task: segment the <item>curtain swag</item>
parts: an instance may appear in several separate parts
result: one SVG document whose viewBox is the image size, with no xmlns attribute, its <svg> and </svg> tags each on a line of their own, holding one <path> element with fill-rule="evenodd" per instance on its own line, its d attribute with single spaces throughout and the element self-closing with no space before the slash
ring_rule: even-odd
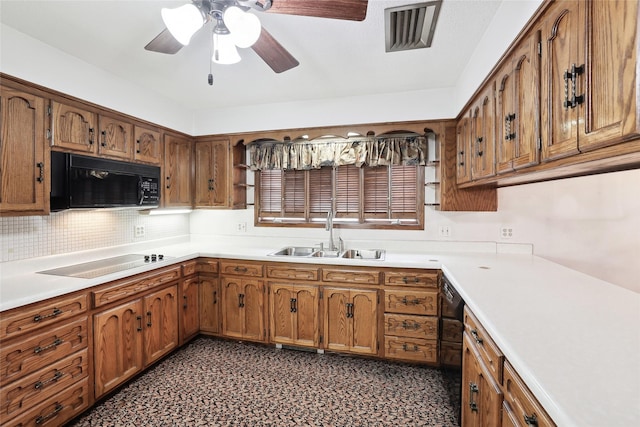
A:
<svg viewBox="0 0 640 427">
<path fill-rule="evenodd" d="M 250 144 L 250 165 L 252 170 L 275 169 L 291 169 L 298 170 L 317 169 L 324 166 L 332 166 L 355 165 L 359 167 L 365 165 L 372 166 L 405 165 L 425 165 L 427 157 L 427 138 L 423 136 L 400 136 L 402 137 L 361 138 L 354 140 L 340 140 L 297 142 L 286 143 L 282 142 L 263 142 Z"/>
</svg>

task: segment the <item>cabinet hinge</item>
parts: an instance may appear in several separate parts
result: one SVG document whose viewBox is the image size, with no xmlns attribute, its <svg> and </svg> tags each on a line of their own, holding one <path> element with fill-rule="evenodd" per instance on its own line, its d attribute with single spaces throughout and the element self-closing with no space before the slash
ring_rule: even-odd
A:
<svg viewBox="0 0 640 427">
<path fill-rule="evenodd" d="M 52 110 L 50 104 L 47 108 L 47 115 L 50 116 L 52 115 Z"/>
<path fill-rule="evenodd" d="M 319 339 L 319 343 L 323 343 L 323 335 L 320 335 Z"/>
<path fill-rule="evenodd" d="M 537 140 L 537 149 L 540 150 L 542 149 L 542 144 L 541 137 L 538 137 Z"/>
<path fill-rule="evenodd" d="M 377 304 L 380 304 L 380 297 L 378 293 L 377 296 Z"/>
<path fill-rule="evenodd" d="M 538 54 L 541 58 L 542 54 L 542 44 L 543 43 L 539 42 L 538 41 L 537 45 Z"/>
<path fill-rule="evenodd" d="M 323 292 L 322 289 L 319 293 L 319 299 L 323 299 Z"/>
<path fill-rule="evenodd" d="M 377 342 L 376 345 L 377 350 L 379 350 L 380 344 L 381 343 Z"/>
</svg>

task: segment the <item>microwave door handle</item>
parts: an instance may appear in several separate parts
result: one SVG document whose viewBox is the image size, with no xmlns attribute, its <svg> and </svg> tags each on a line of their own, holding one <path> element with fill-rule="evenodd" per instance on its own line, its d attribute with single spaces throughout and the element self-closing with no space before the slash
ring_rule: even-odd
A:
<svg viewBox="0 0 640 427">
<path fill-rule="evenodd" d="M 141 206 L 143 205 L 144 196 L 143 185 L 143 181 L 141 176 L 139 176 L 138 191 L 139 202 L 138 205 Z"/>
</svg>

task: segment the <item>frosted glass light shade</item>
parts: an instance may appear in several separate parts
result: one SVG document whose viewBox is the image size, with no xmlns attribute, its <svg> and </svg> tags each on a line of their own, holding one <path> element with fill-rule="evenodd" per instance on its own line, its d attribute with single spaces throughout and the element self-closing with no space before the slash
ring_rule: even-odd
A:
<svg viewBox="0 0 640 427">
<path fill-rule="evenodd" d="M 213 52 L 212 61 L 219 64 L 228 65 L 238 63 L 241 59 L 241 58 L 237 50 L 231 35 L 229 34 L 218 34 L 214 32 L 213 37 Z"/>
<path fill-rule="evenodd" d="M 243 48 L 250 48 L 258 39 L 261 32 L 261 25 L 260 21 L 256 15 L 246 12 L 236 6 L 232 6 L 225 9 L 224 16 L 224 21 L 225 25 L 229 30 L 236 46 Z"/>
<path fill-rule="evenodd" d="M 174 9 L 162 8 L 161 15 L 165 25 L 175 39 L 183 45 L 188 45 L 193 34 L 203 27 L 205 21 L 201 12 L 194 4 L 187 4 Z"/>
</svg>

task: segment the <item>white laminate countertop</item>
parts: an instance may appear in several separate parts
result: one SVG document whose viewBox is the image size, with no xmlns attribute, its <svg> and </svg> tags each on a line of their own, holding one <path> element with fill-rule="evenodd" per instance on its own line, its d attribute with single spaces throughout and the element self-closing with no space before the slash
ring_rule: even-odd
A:
<svg viewBox="0 0 640 427">
<path fill-rule="evenodd" d="M 397 253 L 388 250 L 384 261 L 365 261 L 313 258 L 302 258 L 298 262 L 313 263 L 418 268 L 441 268 L 513 366 L 558 426 L 635 427 L 640 425 L 640 294 L 583 274 L 535 256 L 525 254 L 467 253 Z M 4 263 L 0 264 L 0 311 L 3 311 L 201 256 L 291 262 L 297 260 L 267 255 L 279 247 L 233 246 L 224 243 L 188 242 L 144 249 L 120 247 Z M 174 257 L 161 262 L 93 279 L 69 278 L 35 273 L 39 271 L 130 253 L 152 253 Z"/>
</svg>

